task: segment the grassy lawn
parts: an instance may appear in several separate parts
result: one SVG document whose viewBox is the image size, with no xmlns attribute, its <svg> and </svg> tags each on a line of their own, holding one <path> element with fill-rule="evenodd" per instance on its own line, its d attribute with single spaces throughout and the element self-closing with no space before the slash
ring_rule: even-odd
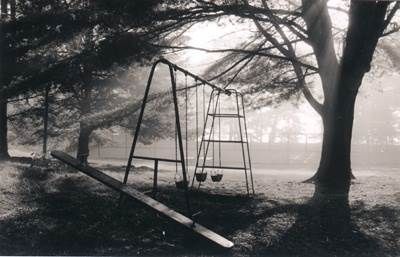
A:
<svg viewBox="0 0 400 257">
<path fill-rule="evenodd" d="M 330 237 L 319 231 L 318 220 L 313 209 L 307 202 L 312 195 L 313 185 L 301 183 L 308 175 L 301 172 L 291 171 L 256 171 L 256 196 L 250 198 L 246 197 L 243 187 L 243 178 L 234 174 L 225 174 L 223 183 L 216 185 L 209 183 L 199 191 L 193 192 L 191 196 L 193 210 L 202 211 L 198 218 L 200 223 L 223 235 L 235 243 L 235 247 L 228 252 L 223 252 L 182 228 L 134 202 L 128 200 L 119 205 L 119 195 L 90 178 L 65 166 L 58 166 L 51 170 L 31 168 L 29 164 L 5 162 L 0 167 L 0 255 L 119 255 L 162 256 L 169 255 L 190 256 L 213 255 L 242 256 L 255 255 L 266 256 L 400 256 L 400 175 L 397 170 L 357 173 L 351 191 L 351 225 L 345 234 Z M 160 192 L 157 199 L 185 214 L 183 193 L 174 188 L 173 171 L 160 172 Z M 144 191 L 150 188 L 152 172 L 149 168 L 136 169 L 132 186 Z M 121 179 L 123 170 L 119 165 L 107 166 L 102 167 L 111 176 Z"/>
</svg>

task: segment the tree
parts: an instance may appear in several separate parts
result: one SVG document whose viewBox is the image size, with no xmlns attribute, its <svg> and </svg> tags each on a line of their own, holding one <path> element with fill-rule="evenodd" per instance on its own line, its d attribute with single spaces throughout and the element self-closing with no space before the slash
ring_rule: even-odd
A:
<svg viewBox="0 0 400 257">
<path fill-rule="evenodd" d="M 0 160 L 9 158 L 8 149 L 7 135 L 8 131 L 7 126 L 7 100 L 4 96 L 0 95 Z"/>
<path fill-rule="evenodd" d="M 388 3 L 360 2 L 351 2 L 349 13 L 349 23 L 341 62 L 337 60 L 333 45 L 332 39 L 324 41 L 314 24 L 316 18 L 306 18 L 309 35 L 318 62 L 325 98 L 321 113 L 324 129 L 321 159 L 318 171 L 314 177 L 317 183 L 316 194 L 323 195 L 333 195 L 338 194 L 347 196 L 349 191 L 351 174 L 351 162 L 350 158 L 352 130 L 353 124 L 355 100 L 364 75 L 369 71 L 373 55 L 379 38 L 384 31 L 387 22 L 385 19 Z M 318 15 L 309 2 L 303 1 L 304 9 L 311 15 L 305 17 L 314 17 Z M 317 22 L 327 26 L 328 18 L 324 17 Z M 323 13 L 328 16 L 326 8 Z"/>
<path fill-rule="evenodd" d="M 3 43 L 0 52 L 4 56 L 12 56 L 16 61 L 15 65 L 10 65 L 9 58 L 2 58 L 2 67 L 8 67 L 2 70 L 2 87 L 0 91 L 4 103 L 0 107 L 2 114 L 0 150 L 7 152 L 7 129 L 6 108 L 7 99 L 22 95 L 29 96 L 48 87 L 62 88 L 63 93 L 78 92 L 75 96 L 80 99 L 81 118 L 87 115 L 90 110 L 92 97 L 99 88 L 104 88 L 104 81 L 111 79 L 115 65 L 127 67 L 131 62 L 144 62 L 156 54 L 157 50 L 143 43 L 147 40 L 159 40 L 158 33 L 166 33 L 174 27 L 170 25 L 158 24 L 153 13 L 155 7 L 160 1 L 139 1 L 99 1 L 88 4 L 87 1 L 59 2 L 38 1 L 22 3 L 18 9 L 19 15 L 17 20 L 2 20 L 2 31 L 4 38 L 15 42 L 11 48 L 8 43 Z M 80 143 L 78 153 L 87 152 L 90 133 L 97 127 L 87 127 L 81 123 Z M 75 44 L 79 39 L 86 40 L 87 44 Z M 86 34 L 85 39 L 81 36 Z M 13 34 L 18 36 L 7 36 Z"/>
<path fill-rule="evenodd" d="M 5 35 L 0 26 L 0 56 L 2 60 L 0 63 L 0 86 L 9 83 L 9 78 L 5 69 L 6 66 L 13 68 L 15 65 L 16 60 L 14 55 L 7 55 L 8 50 L 14 47 L 14 43 L 12 38 L 15 34 L 10 32 L 8 36 Z M 7 137 L 8 133 L 7 122 L 7 113 L 8 109 L 7 102 L 7 96 L 0 92 L 0 160 L 9 158 Z M 16 0 L 1 0 L 0 5 L 1 13 L 0 22 L 2 23 L 8 20 L 14 21 L 16 17 Z M 8 4 L 10 4 L 10 11 L 8 11 Z M 4 52 L 1 50 L 5 50 Z"/>
<path fill-rule="evenodd" d="M 229 15 L 239 17 L 239 22 L 252 22 L 256 31 L 253 37 L 233 49 L 218 49 L 196 48 L 188 46 L 169 46 L 173 49 L 196 49 L 211 52 L 225 52 L 229 54 L 210 69 L 219 72 L 216 76 L 224 75 L 227 83 L 241 82 L 251 88 L 250 93 L 277 91 L 280 98 L 287 98 L 300 92 L 321 117 L 324 129 L 321 157 L 318 170 L 312 179 L 316 187 L 314 199 L 327 200 L 338 197 L 346 200 L 350 189 L 351 169 L 350 154 L 355 100 L 364 76 L 370 69 L 372 60 L 379 38 L 384 35 L 395 32 L 399 29 L 385 31 L 399 7 L 399 3 L 364 1 L 351 1 L 348 11 L 349 24 L 346 31 L 339 29 L 338 33 L 334 34 L 327 1 L 319 0 L 303 0 L 300 5 L 289 3 L 290 8 L 280 3 L 262 1 L 198 1 L 198 8 L 207 13 L 213 13 L 218 17 Z M 308 82 L 317 75 L 322 84 L 323 103 L 314 95 L 315 91 Z M 295 50 L 300 41 L 310 47 L 312 52 Z M 341 59 L 337 58 L 341 49 Z M 335 8 L 342 12 L 346 10 Z M 252 75 L 246 77 L 246 72 Z M 240 80 L 240 73 L 244 74 Z"/>
</svg>

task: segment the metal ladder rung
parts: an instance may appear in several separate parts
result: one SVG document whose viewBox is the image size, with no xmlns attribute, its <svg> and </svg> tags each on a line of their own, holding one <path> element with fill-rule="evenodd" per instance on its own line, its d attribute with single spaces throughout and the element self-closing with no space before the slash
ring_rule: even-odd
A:
<svg viewBox="0 0 400 257">
<path fill-rule="evenodd" d="M 204 139 L 203 141 L 207 142 L 226 143 L 245 143 L 245 144 L 249 142 L 245 141 L 235 140 L 210 140 Z"/>
<path fill-rule="evenodd" d="M 243 167 L 227 166 L 215 166 L 209 165 L 206 165 L 202 166 L 197 166 L 197 168 L 208 168 L 212 169 L 210 168 L 217 169 L 224 169 L 241 170 L 250 170 L 250 168 L 248 167 Z"/>
<path fill-rule="evenodd" d="M 250 189 L 254 195 L 254 188 L 252 170 L 251 164 L 246 120 L 246 116 L 244 108 L 243 96 L 235 91 L 236 97 L 236 105 L 237 113 L 217 113 L 217 108 L 219 101 L 219 93 L 215 95 L 211 94 L 207 111 L 204 123 L 204 129 L 200 143 L 200 149 L 198 149 L 197 160 L 195 167 L 195 174 L 202 173 L 206 168 L 211 169 L 244 170 L 246 182 L 247 194 L 250 194 Z M 206 163 L 210 143 L 235 143 L 241 144 L 243 160 L 243 167 L 227 166 L 221 166 L 221 155 L 219 158 L 220 166 L 210 165 L 206 165 Z M 228 118 L 237 119 L 239 124 L 240 140 L 221 140 L 219 136 L 219 140 L 214 139 L 214 133 L 213 131 L 216 118 Z M 206 134 L 206 126 L 211 119 L 211 127 Z M 200 154 L 203 148 L 205 157 L 201 158 Z M 200 188 L 202 182 L 200 180 L 197 188 Z M 193 176 L 192 183 L 192 187 L 193 187 L 195 175 Z M 202 159 L 202 163 L 199 166 L 199 160 Z M 206 135 L 208 132 L 208 139 L 206 139 Z M 217 99 L 215 103 L 213 97 Z M 202 172 L 197 172 L 199 168 Z M 241 120 L 243 118 L 243 126 Z M 239 103 L 239 96 L 241 100 Z M 210 139 L 212 135 L 213 139 Z M 220 125 L 219 126 L 219 132 L 220 130 Z M 213 145 L 214 150 L 214 144 Z"/>
<path fill-rule="evenodd" d="M 209 116 L 215 117 L 230 118 L 244 118 L 244 116 L 243 115 L 233 114 L 216 114 L 208 113 Z"/>
</svg>

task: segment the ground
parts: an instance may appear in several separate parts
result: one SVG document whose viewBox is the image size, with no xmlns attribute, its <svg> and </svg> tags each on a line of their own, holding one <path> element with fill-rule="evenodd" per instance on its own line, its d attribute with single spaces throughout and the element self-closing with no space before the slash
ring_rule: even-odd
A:
<svg viewBox="0 0 400 257">
<path fill-rule="evenodd" d="M 182 228 L 130 200 L 120 203 L 118 194 L 92 179 L 61 164 L 47 170 L 33 167 L 29 163 L 3 162 L 0 166 L 0 255 L 118 255 L 163 256 L 167 255 L 190 256 L 213 256 L 217 255 L 238 256 L 258 255 L 265 256 L 400 256 L 400 173 L 398 169 L 379 169 L 354 171 L 357 179 L 352 183 L 350 201 L 352 223 L 347 234 L 330 237 L 318 230 L 318 217 L 308 203 L 313 191 L 313 185 L 301 182 L 313 174 L 313 170 L 257 170 L 255 174 L 256 196 L 247 198 L 242 173 L 225 173 L 222 183 L 207 182 L 201 190 L 192 193 L 192 208 L 202 213 L 198 216 L 199 222 L 233 241 L 235 245 L 233 249 L 227 252 L 216 248 Z M 174 187 L 174 172 L 167 169 L 160 172 L 160 192 L 156 198 L 181 212 L 185 212 L 183 194 Z M 131 185 L 143 191 L 148 190 L 152 184 L 152 169 L 140 166 L 130 180 Z M 122 179 L 123 167 L 119 164 L 107 165 L 103 162 L 94 164 L 115 178 Z"/>
</svg>

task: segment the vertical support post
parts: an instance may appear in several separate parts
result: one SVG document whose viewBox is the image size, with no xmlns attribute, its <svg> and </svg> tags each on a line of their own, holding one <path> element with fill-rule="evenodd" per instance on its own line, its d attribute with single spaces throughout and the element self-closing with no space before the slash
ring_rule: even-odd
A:
<svg viewBox="0 0 400 257">
<path fill-rule="evenodd" d="M 221 156 L 222 158 L 221 149 L 221 116 L 219 116 L 218 119 L 219 124 L 218 127 L 218 132 L 219 134 L 218 139 L 219 143 L 218 148 L 219 154 L 218 158 L 219 160 L 219 164 L 220 168 L 222 165 Z M 221 110 L 220 103 L 219 101 L 218 108 L 218 113 L 219 115 L 221 114 Z"/>
<path fill-rule="evenodd" d="M 142 121 L 143 120 L 144 110 L 146 106 L 148 96 L 155 69 L 157 65 L 160 61 L 158 61 L 153 64 L 149 77 L 142 102 L 142 104 L 136 127 L 134 136 L 133 141 L 129 155 L 127 164 L 123 181 L 124 184 L 128 183 L 127 182 L 132 163 L 132 161 L 140 130 Z"/>
<path fill-rule="evenodd" d="M 186 172 L 189 172 L 189 160 L 188 141 L 188 95 L 187 74 L 185 74 L 185 153 L 186 161 L 185 159 L 186 165 Z"/>
<path fill-rule="evenodd" d="M 183 145 L 181 128 L 180 124 L 179 109 L 177 96 L 176 89 L 176 82 L 174 74 L 173 66 L 169 64 L 169 68 L 172 87 L 173 101 L 174 102 L 175 118 L 176 129 L 178 138 L 179 149 L 180 155 L 180 160 L 182 168 L 183 181 L 184 185 L 184 189 L 186 204 L 189 216 L 193 215 L 192 214 L 190 206 L 189 198 L 188 185 L 187 175 L 186 171 L 185 156 Z"/>
<path fill-rule="evenodd" d="M 199 146 L 198 129 L 198 86 L 196 86 L 195 91 L 196 89 L 195 94 L 196 101 L 195 108 L 195 115 L 196 131 L 196 156 L 198 155 L 199 151 Z M 195 81 L 195 84 L 197 84 L 197 81 Z"/>
<path fill-rule="evenodd" d="M 240 116 L 240 109 L 239 104 L 238 93 L 236 90 L 235 94 L 237 107 L 237 113 L 239 129 L 240 138 L 242 151 L 242 155 L 245 172 L 245 176 L 247 193 L 249 196 L 249 185 L 248 181 L 247 168 L 245 155 L 243 138 L 241 121 Z"/>
<path fill-rule="evenodd" d="M 154 169 L 153 184 L 153 196 L 155 196 L 157 194 L 158 190 L 158 180 L 157 182 L 158 178 L 158 159 L 155 159 L 154 165 Z"/>
<path fill-rule="evenodd" d="M 246 116 L 244 108 L 244 102 L 243 95 L 241 95 L 242 109 L 244 122 L 244 126 L 247 143 L 246 142 L 247 148 L 248 160 L 249 168 L 251 183 L 252 191 L 253 195 L 255 194 L 254 185 L 252 170 L 251 162 L 250 151 L 249 142 L 248 138 L 247 125 Z"/>
</svg>

